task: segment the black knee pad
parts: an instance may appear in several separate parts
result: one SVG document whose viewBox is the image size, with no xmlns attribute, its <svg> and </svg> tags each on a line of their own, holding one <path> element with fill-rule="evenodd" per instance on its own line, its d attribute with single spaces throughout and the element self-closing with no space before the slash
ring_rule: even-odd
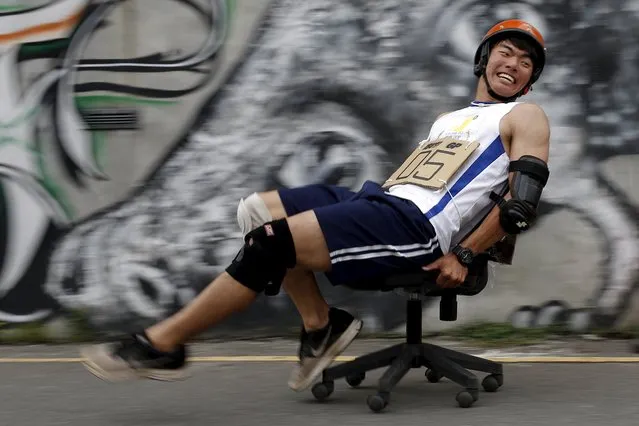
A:
<svg viewBox="0 0 639 426">
<path fill-rule="evenodd" d="M 282 281 L 288 269 L 294 267 L 296 263 L 296 254 L 293 239 L 286 219 L 280 219 L 268 222 L 245 235 L 245 243 L 238 253 L 226 272 L 243 285 L 259 293 L 263 292 L 267 295 L 275 295 L 279 293 Z"/>
</svg>

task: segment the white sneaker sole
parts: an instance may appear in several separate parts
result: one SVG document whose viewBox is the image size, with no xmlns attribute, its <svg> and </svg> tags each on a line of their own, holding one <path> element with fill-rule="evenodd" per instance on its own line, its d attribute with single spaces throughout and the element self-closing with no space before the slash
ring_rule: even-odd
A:
<svg viewBox="0 0 639 426">
<path fill-rule="evenodd" d="M 361 320 L 355 319 L 338 339 L 329 347 L 324 355 L 318 359 L 317 363 L 306 377 L 300 380 L 290 380 L 288 384 L 291 389 L 298 392 L 305 390 L 313 383 L 334 360 L 338 356 L 348 347 L 361 331 L 363 323 Z"/>
<path fill-rule="evenodd" d="M 191 376 L 189 373 L 183 370 L 170 370 L 148 369 L 134 369 L 129 367 L 118 371 L 108 371 L 98 365 L 90 360 L 84 359 L 82 363 L 89 372 L 103 381 L 115 383 L 119 382 L 146 379 L 171 382 L 184 380 Z"/>
</svg>

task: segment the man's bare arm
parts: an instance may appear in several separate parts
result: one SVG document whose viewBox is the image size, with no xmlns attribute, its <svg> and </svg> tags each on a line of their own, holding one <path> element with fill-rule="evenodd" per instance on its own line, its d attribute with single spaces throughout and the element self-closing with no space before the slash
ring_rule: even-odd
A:
<svg viewBox="0 0 639 426">
<path fill-rule="evenodd" d="M 509 155 L 511 161 L 516 160 L 525 155 L 532 155 L 548 163 L 549 149 L 550 129 L 547 117 L 543 110 L 535 104 L 521 104 L 512 109 L 508 118 L 511 132 Z M 483 252 L 507 235 L 500 225 L 499 215 L 500 211 L 496 205 L 472 234 L 467 237 L 460 245 L 469 248 L 476 253 Z M 512 197 L 509 192 L 503 197 L 507 200 Z M 513 180 L 511 174 L 508 180 Z"/>
</svg>

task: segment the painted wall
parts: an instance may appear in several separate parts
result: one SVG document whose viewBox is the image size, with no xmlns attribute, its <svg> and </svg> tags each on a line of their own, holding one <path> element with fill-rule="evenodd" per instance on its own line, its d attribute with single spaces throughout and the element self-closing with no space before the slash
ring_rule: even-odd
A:
<svg viewBox="0 0 639 426">
<path fill-rule="evenodd" d="M 82 310 L 100 330 L 122 330 L 157 321 L 189 301 L 215 276 L 223 270 L 239 248 L 240 234 L 236 222 L 237 201 L 254 191 L 317 182 L 337 183 L 356 188 L 367 179 L 382 181 L 425 134 L 438 113 L 465 105 L 473 97 L 472 55 L 481 36 L 496 20 L 516 16 L 536 24 L 547 37 L 549 58 L 545 73 L 528 98 L 543 105 L 552 123 L 551 178 L 543 197 L 543 216 L 533 231 L 519 238 L 513 266 L 493 265 L 491 285 L 478 296 L 460 300 L 459 321 L 511 321 L 524 327 L 566 321 L 578 330 L 593 326 L 614 327 L 639 322 L 639 306 L 636 297 L 639 279 L 638 136 L 639 0 L 588 3 L 550 0 L 509 1 L 331 0 L 110 0 L 2 1 L 0 11 L 0 320 L 10 325 L 49 319 L 71 310 Z M 368 330 L 402 327 L 404 299 L 397 295 L 359 292 L 323 285 L 328 300 L 364 315 Z M 298 321 L 286 294 L 262 299 L 219 329 L 248 335 L 297 327 Z M 438 320 L 437 303 L 426 305 L 426 328 L 451 326 Z"/>
</svg>

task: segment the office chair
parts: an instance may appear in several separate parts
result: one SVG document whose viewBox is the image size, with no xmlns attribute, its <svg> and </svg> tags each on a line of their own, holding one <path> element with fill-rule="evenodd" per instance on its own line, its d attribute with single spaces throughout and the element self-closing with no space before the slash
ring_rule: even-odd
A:
<svg viewBox="0 0 639 426">
<path fill-rule="evenodd" d="M 466 408 L 472 406 L 479 396 L 479 379 L 470 370 L 490 373 L 480 382 L 485 392 L 496 392 L 503 384 L 503 372 L 501 364 L 485 359 L 431 344 L 422 342 L 422 320 L 423 302 L 426 297 L 440 297 L 440 321 L 453 321 L 457 319 L 457 296 L 473 296 L 481 292 L 486 286 L 488 279 L 488 261 L 493 259 L 486 253 L 478 256 L 470 267 L 467 278 L 461 286 L 451 289 L 443 289 L 436 286 L 437 271 L 410 273 L 395 275 L 375 284 L 374 288 L 387 292 L 391 291 L 404 293 L 408 296 L 406 306 L 406 335 L 405 342 L 371 353 L 363 355 L 351 361 L 335 365 L 324 370 L 321 381 L 312 386 L 312 392 L 317 400 L 324 400 L 330 396 L 334 390 L 335 379 L 345 378 L 350 387 L 356 387 L 361 384 L 367 371 L 389 366 L 380 379 L 376 395 L 368 395 L 367 402 L 370 409 L 375 412 L 381 412 L 390 401 L 390 393 L 408 371 L 415 368 L 427 367 L 426 374 L 427 381 L 434 383 L 445 377 L 463 387 L 456 397 L 459 406 Z"/>
</svg>

